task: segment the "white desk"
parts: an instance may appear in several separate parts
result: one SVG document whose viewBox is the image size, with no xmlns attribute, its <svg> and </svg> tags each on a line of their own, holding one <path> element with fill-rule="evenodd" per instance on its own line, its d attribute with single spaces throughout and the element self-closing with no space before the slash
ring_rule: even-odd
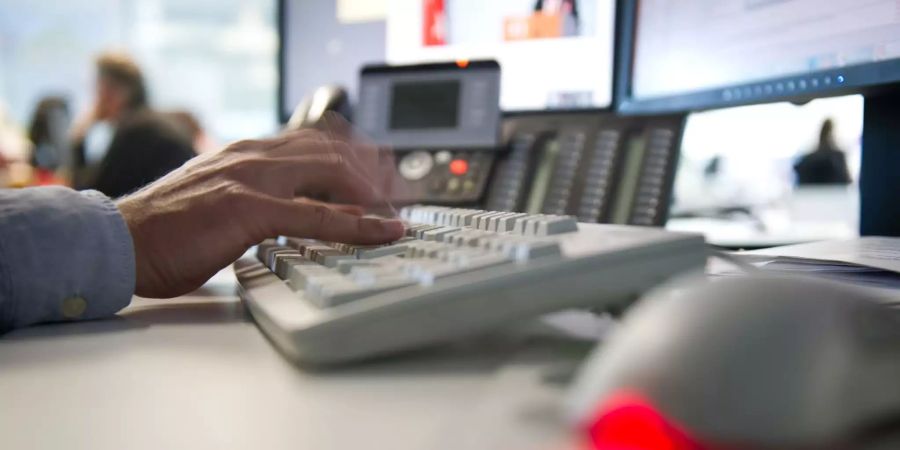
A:
<svg viewBox="0 0 900 450">
<path fill-rule="evenodd" d="M 11 449 L 265 449 L 355 449 L 564 448 L 557 444 L 569 438 L 555 415 L 563 385 L 549 376 L 575 364 L 589 347 L 569 341 L 497 339 L 437 350 L 324 373 L 305 371 L 287 363 L 249 320 L 229 283 L 218 283 L 193 295 L 167 301 L 138 299 L 115 320 L 42 326 L 16 331 L 0 339 L 0 447 Z"/>
</svg>

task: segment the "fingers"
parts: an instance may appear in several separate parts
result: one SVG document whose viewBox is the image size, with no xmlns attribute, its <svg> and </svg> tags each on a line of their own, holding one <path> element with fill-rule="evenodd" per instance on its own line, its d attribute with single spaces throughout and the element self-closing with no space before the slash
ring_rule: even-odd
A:
<svg viewBox="0 0 900 450">
<path fill-rule="evenodd" d="M 357 216 L 361 216 L 365 214 L 365 209 L 357 205 L 341 204 L 328 203 L 306 198 L 297 198 L 293 200 L 299 203 L 311 205 L 320 205 L 328 207 L 344 213 Z"/>
<path fill-rule="evenodd" d="M 227 169 L 230 178 L 238 181 L 254 190 L 282 198 L 289 199 L 299 196 L 314 196 L 325 194 L 334 201 L 368 205 L 380 201 L 380 191 L 368 177 L 346 162 L 342 156 L 333 154 L 316 154 L 297 156 L 272 158 L 265 155 L 242 156 L 233 160 Z"/>
<path fill-rule="evenodd" d="M 327 194 L 327 198 L 342 202 L 358 203 L 368 205 L 384 203 L 392 197 L 391 192 L 398 178 L 392 155 L 370 144 L 347 140 L 342 137 L 350 133 L 348 124 L 342 122 L 335 126 L 339 131 L 333 133 L 310 130 L 303 130 L 287 133 L 274 139 L 262 141 L 245 141 L 235 145 L 235 151 L 243 155 L 239 162 L 244 170 L 241 178 L 262 191 L 285 198 L 295 195 L 312 196 Z"/>
<path fill-rule="evenodd" d="M 291 185 L 294 189 L 293 193 L 304 195 L 323 193 L 329 194 L 329 198 L 339 201 L 366 205 L 379 202 L 382 197 L 381 190 L 376 187 L 371 179 L 339 155 L 323 155 L 300 162 L 292 169 L 286 166 L 280 173 L 282 185 Z"/>
<path fill-rule="evenodd" d="M 274 198 L 260 199 L 258 220 L 263 221 L 268 236 L 281 235 L 357 244 L 378 244 L 398 240 L 404 234 L 404 227 L 400 221 L 355 216 L 321 204 L 300 202 Z"/>
<path fill-rule="evenodd" d="M 278 157 L 317 154 L 339 154 L 363 173 L 377 173 L 380 168 L 380 161 L 385 153 L 372 144 L 362 139 L 351 136 L 345 131 L 324 131 L 302 130 L 285 134 L 273 140 L 267 148 L 263 150 L 267 156 Z"/>
</svg>

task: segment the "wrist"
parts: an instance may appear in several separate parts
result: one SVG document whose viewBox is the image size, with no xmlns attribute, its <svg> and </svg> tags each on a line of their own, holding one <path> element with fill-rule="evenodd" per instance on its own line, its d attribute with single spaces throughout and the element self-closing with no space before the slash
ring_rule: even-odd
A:
<svg viewBox="0 0 900 450">
<path fill-rule="evenodd" d="M 148 247 L 145 236 L 142 232 L 143 213 L 142 212 L 143 208 L 135 201 L 128 197 L 116 201 L 116 206 L 125 224 L 131 239 L 133 260 L 134 260 L 135 294 L 137 295 L 146 296 L 150 290 L 148 287 L 148 275 L 149 270 L 147 266 L 149 259 L 145 254 Z"/>
</svg>

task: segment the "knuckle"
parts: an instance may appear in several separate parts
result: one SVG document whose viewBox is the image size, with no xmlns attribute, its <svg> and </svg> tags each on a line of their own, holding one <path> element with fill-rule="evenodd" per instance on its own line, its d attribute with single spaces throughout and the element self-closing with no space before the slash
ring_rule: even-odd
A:
<svg viewBox="0 0 900 450">
<path fill-rule="evenodd" d="M 260 175 L 270 166 L 271 160 L 267 158 L 258 156 L 247 155 L 233 158 L 225 162 L 220 168 L 227 178 L 242 180 L 252 180 L 254 176 Z"/>
<path fill-rule="evenodd" d="M 319 142 L 325 140 L 325 135 L 320 131 L 310 128 L 305 129 L 290 133 L 289 135 L 284 136 L 287 142 L 300 142 L 304 141 Z"/>
<path fill-rule="evenodd" d="M 245 139 L 233 143 L 227 147 L 224 151 L 230 153 L 240 153 L 253 150 L 259 147 L 260 143 L 254 140 Z"/>
<path fill-rule="evenodd" d="M 234 181 L 225 181 L 219 185 L 217 190 L 223 198 L 229 205 L 236 206 L 244 206 L 251 197 L 251 190 L 242 183 Z"/>
<path fill-rule="evenodd" d="M 226 171 L 234 171 L 242 169 L 252 164 L 254 161 L 260 159 L 255 157 L 249 156 L 241 155 L 230 159 L 224 163 L 223 168 Z"/>
<path fill-rule="evenodd" d="M 297 137 L 304 138 L 320 139 L 324 139 L 326 135 L 323 131 L 316 129 L 312 128 L 308 128 L 298 132 Z"/>
<path fill-rule="evenodd" d="M 346 160 L 342 155 L 331 153 L 320 154 L 310 155 L 303 158 L 303 162 L 320 166 L 326 170 L 341 170 L 347 165 Z"/>
<path fill-rule="evenodd" d="M 248 189 L 240 183 L 233 182 L 229 182 L 224 184 L 221 189 L 225 197 L 231 202 L 240 202 L 244 200 L 248 195 Z"/>
<path fill-rule="evenodd" d="M 347 155 L 351 154 L 354 150 L 352 145 L 344 141 L 333 141 L 331 146 L 335 153 L 342 155 Z"/>
<path fill-rule="evenodd" d="M 346 158 L 342 154 L 338 153 L 333 153 L 325 156 L 325 162 L 333 166 L 338 170 L 347 170 L 349 165 Z"/>
</svg>

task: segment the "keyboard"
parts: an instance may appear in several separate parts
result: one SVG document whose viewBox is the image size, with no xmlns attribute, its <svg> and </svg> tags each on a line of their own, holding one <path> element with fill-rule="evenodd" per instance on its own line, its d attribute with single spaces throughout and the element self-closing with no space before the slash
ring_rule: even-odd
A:
<svg viewBox="0 0 900 450">
<path fill-rule="evenodd" d="M 407 226 L 404 239 L 384 245 L 364 246 L 283 237 L 258 244 L 255 258 L 245 257 L 234 264 L 241 296 L 258 326 L 286 357 L 301 364 L 324 365 L 348 363 L 494 331 L 509 324 L 565 309 L 621 310 L 650 288 L 679 273 L 702 269 L 705 263 L 705 244 L 701 236 L 669 232 L 655 228 L 577 223 L 574 217 L 489 211 L 431 206 L 405 207 L 400 214 Z"/>
</svg>

